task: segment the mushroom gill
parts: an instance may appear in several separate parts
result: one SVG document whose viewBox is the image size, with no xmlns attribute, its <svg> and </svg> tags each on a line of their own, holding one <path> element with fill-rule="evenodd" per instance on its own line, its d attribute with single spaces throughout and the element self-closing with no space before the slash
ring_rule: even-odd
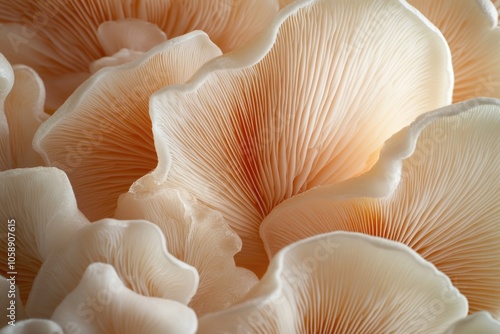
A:
<svg viewBox="0 0 500 334">
<path fill-rule="evenodd" d="M 364 175 L 335 187 L 327 186 L 318 188 L 291 199 L 275 209 L 262 224 L 260 232 L 270 258 L 284 246 L 312 235 L 338 230 L 364 233 L 401 242 L 409 246 L 444 273 L 449 276 L 453 283 L 468 299 L 470 312 L 489 311 L 495 318 L 500 318 L 500 223 L 500 100 L 490 99 L 475 99 L 438 110 L 425 115 L 389 140 L 384 147 L 379 161 L 372 170 Z"/>
<path fill-rule="evenodd" d="M 220 50 L 213 44 L 204 32 L 194 32 L 161 44 L 131 63 L 117 67 L 112 67 L 101 70 L 84 83 L 48 121 L 43 124 L 35 135 L 34 146 L 48 165 L 57 167 L 66 172 L 72 184 L 81 211 L 92 221 L 112 217 L 119 195 L 128 191 L 132 183 L 155 168 L 157 164 L 157 156 L 154 145 L 149 112 L 149 97 L 156 91 L 171 84 L 184 82 L 206 61 L 220 54 Z"/>
<path fill-rule="evenodd" d="M 432 333 L 440 334 L 454 322 L 467 314 L 467 301 L 451 283 L 447 277 L 405 245 L 385 239 L 355 233 L 335 232 L 305 239 L 286 247 L 273 258 L 265 275 L 241 302 L 225 310 L 205 315 L 199 319 L 199 334 L 248 333 L 304 334 L 313 333 L 336 334 L 359 333 Z"/>
<path fill-rule="evenodd" d="M 44 261 L 34 282 L 26 307 L 27 316 L 46 318 L 50 317 L 57 306 L 76 286 L 88 266 L 95 262 L 101 262 L 113 265 L 123 283 L 130 289 L 139 294 L 174 300 L 185 305 L 190 301 L 197 288 L 199 279 L 196 269 L 178 260 L 167 252 L 164 235 L 156 225 L 140 220 L 120 221 L 112 219 L 106 219 L 87 225 L 79 230 L 58 252 L 51 253 Z"/>
<path fill-rule="evenodd" d="M 196 268 L 200 277 L 199 287 L 189 305 L 200 316 L 208 312 L 213 312 L 227 307 L 235 302 L 245 295 L 251 287 L 257 283 L 258 279 L 251 271 L 236 266 L 233 258 L 235 254 L 241 250 L 241 241 L 235 232 L 230 229 L 220 214 L 201 205 L 194 198 L 183 191 L 167 189 L 153 193 L 137 194 L 132 191 L 120 197 L 115 215 L 116 219 L 144 219 L 152 222 L 159 226 L 165 236 L 169 253 L 178 259 Z"/>
<path fill-rule="evenodd" d="M 124 284 L 112 265 L 101 263 L 93 263 L 88 266 L 76 288 L 68 294 L 57 308 L 51 318 L 58 323 L 69 333 L 116 334 L 135 334 L 139 333 L 158 334 L 172 333 L 195 334 L 197 327 L 197 320 L 195 312 L 183 304 L 176 301 L 161 298 L 149 297 L 139 294 L 129 288 Z"/>
<path fill-rule="evenodd" d="M 210 61 L 185 85 L 172 86 L 157 93 L 151 98 L 151 114 L 159 164 L 153 174 L 135 184 L 149 189 L 151 184 L 165 182 L 169 187 L 186 189 L 204 204 L 219 211 L 243 240 L 243 250 L 236 257 L 238 264 L 262 274 L 267 262 L 258 233 L 259 222 L 277 205 L 285 199 L 318 185 L 336 183 L 364 172 L 375 162 L 379 149 L 388 137 L 424 112 L 451 103 L 452 76 L 449 50 L 442 35 L 422 15 L 401 0 L 370 1 L 366 0 L 318 0 L 314 1 L 297 1 L 280 12 L 269 29 L 246 47 Z"/>
<path fill-rule="evenodd" d="M 464 0 L 460 1 L 452 0 L 408 0 L 409 4 L 415 7 L 440 29 L 449 44 L 452 56 L 455 81 L 453 103 L 467 100 L 476 97 L 489 97 L 500 98 L 500 63 L 497 58 L 500 53 L 500 29 L 498 25 L 498 13 L 492 4 L 490 0 Z"/>
<path fill-rule="evenodd" d="M 46 84 L 47 92 L 47 107 L 52 110 L 57 109 L 64 101 L 89 75 L 89 67 L 93 62 L 105 57 L 114 56 L 107 47 L 122 41 L 120 48 L 132 50 L 147 51 L 153 44 L 142 42 L 149 39 L 142 33 L 146 25 L 154 26 L 158 32 L 163 32 L 169 39 L 197 30 L 205 31 L 216 44 L 226 52 L 243 45 L 261 30 L 270 20 L 279 8 L 274 0 L 164 0 L 133 0 L 129 1 L 113 0 L 76 0 L 54 1 L 24 0 L 0 0 L 0 51 L 14 64 L 26 64 L 38 72 Z M 143 25 L 125 23 L 129 26 L 110 34 L 102 34 L 103 25 L 113 22 L 120 24 L 132 21 L 144 21 Z M 148 40 L 155 41 L 155 37 Z"/>
<path fill-rule="evenodd" d="M 39 167 L 35 168 L 16 169 L 0 172 L 0 218 L 2 222 L 0 226 L 0 251 L 2 255 L 0 259 L 0 275 L 9 276 L 8 272 L 16 271 L 16 283 L 19 289 L 21 300 L 26 302 L 34 280 L 42 263 L 50 253 L 59 250 L 66 241 L 79 229 L 88 222 L 78 209 L 69 181 L 63 172 L 54 168 Z M 7 254 L 9 236 L 15 247 L 15 263 L 10 268 Z"/>
</svg>

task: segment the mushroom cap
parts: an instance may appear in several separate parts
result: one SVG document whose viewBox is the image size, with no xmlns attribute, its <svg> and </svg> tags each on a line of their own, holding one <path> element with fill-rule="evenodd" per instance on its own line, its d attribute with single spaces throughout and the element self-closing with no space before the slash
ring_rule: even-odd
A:
<svg viewBox="0 0 500 334">
<path fill-rule="evenodd" d="M 110 51 L 117 42 L 122 42 L 121 48 L 133 49 L 141 46 L 145 48 L 139 51 L 148 51 L 147 47 L 151 47 L 151 43 L 144 44 L 143 40 L 156 41 L 156 38 L 146 37 L 143 33 L 147 24 L 156 26 L 158 31 L 162 31 L 170 38 L 181 36 L 195 30 L 205 31 L 216 44 L 226 52 L 245 44 L 265 27 L 278 10 L 278 3 L 273 0 L 187 0 L 183 1 L 169 0 L 162 1 L 150 0 L 119 1 L 115 0 L 67 0 L 63 1 L 13 0 L 0 0 L 0 51 L 14 64 L 25 64 L 36 70 L 47 85 L 47 106 L 54 112 L 64 101 L 89 75 L 89 65 L 104 57 L 111 56 Z M 145 25 L 127 24 L 129 29 L 121 29 L 111 34 L 104 34 L 102 27 L 111 21 L 122 22 L 132 20 L 144 21 Z"/>
<path fill-rule="evenodd" d="M 12 158 L 10 148 L 9 128 L 4 108 L 6 98 L 12 89 L 14 81 L 14 73 L 10 64 L 4 56 L 0 52 L 0 171 L 6 170 L 12 168 Z"/>
<path fill-rule="evenodd" d="M 15 326 L 6 326 L 0 329 L 0 334 L 65 334 L 62 328 L 55 322 L 51 320 L 45 319 L 27 319 L 20 321 L 16 321 Z"/>
<path fill-rule="evenodd" d="M 250 288 L 258 282 L 257 277 L 249 270 L 236 266 L 233 258 L 235 254 L 241 250 L 241 241 L 235 232 L 230 229 L 220 214 L 200 204 L 191 196 L 184 191 L 171 189 L 163 189 L 153 193 L 139 193 L 130 192 L 120 197 L 115 215 L 116 219 L 144 219 L 150 221 L 159 226 L 165 236 L 169 253 L 178 259 L 196 268 L 200 277 L 199 287 L 189 305 L 200 316 L 208 312 L 213 312 L 228 307 L 246 294 Z"/>
<path fill-rule="evenodd" d="M 229 224 L 242 238 L 243 250 L 236 258 L 238 264 L 250 268 L 261 275 L 266 268 L 266 259 L 258 232 L 260 221 L 280 202 L 303 191 L 322 184 L 332 184 L 363 173 L 375 162 L 379 149 L 387 138 L 422 113 L 450 103 L 453 83 L 449 50 L 441 33 L 418 12 L 403 1 L 395 0 L 372 1 L 360 0 L 319 0 L 315 1 L 297 1 L 283 9 L 274 20 L 273 25 L 246 47 L 207 62 L 187 84 L 168 87 L 151 97 L 151 115 L 159 166 L 153 173 L 135 184 L 149 189 L 152 185 L 165 182 L 169 187 L 185 189 L 206 205 L 221 212 Z M 375 28 L 372 20 L 378 15 Z"/>
<path fill-rule="evenodd" d="M 16 271 L 16 282 L 20 291 L 21 298 L 25 303 L 34 279 L 43 261 L 53 252 L 57 252 L 88 221 L 78 209 L 68 178 L 63 172 L 55 168 L 37 167 L 36 168 L 16 169 L 0 172 L 0 218 L 3 223 L 0 226 L 0 233 L 3 237 L 0 246 L 0 252 L 7 255 L 8 245 L 8 237 L 11 237 L 15 247 L 15 261 L 14 270 L 10 270 L 7 256 L 0 256 L 0 275 L 9 276 L 7 272 Z"/>
<path fill-rule="evenodd" d="M 451 51 L 455 78 L 453 101 L 455 103 L 477 97 L 489 97 L 500 98 L 500 62 L 498 62 L 498 54 L 500 54 L 500 27 L 498 27 L 498 12 L 490 0 L 464 0 L 460 1 L 446 0 L 435 1 L 429 0 L 408 0 L 409 4 L 415 7 L 440 29 L 447 41 Z"/>
<path fill-rule="evenodd" d="M 155 168 L 157 164 L 157 156 L 154 145 L 149 112 L 149 96 L 161 88 L 171 84 L 184 82 L 205 62 L 221 53 L 204 32 L 197 31 L 168 41 L 154 48 L 134 62 L 122 66 L 106 68 L 98 72 L 82 85 L 50 119 L 41 126 L 34 138 L 34 146 L 48 165 L 57 167 L 65 171 L 70 179 L 81 210 L 92 221 L 112 217 L 119 195 L 128 191 L 132 183 Z"/>
<path fill-rule="evenodd" d="M 84 333 L 103 334 L 127 334 L 146 333 L 150 334 L 177 333 L 187 334 L 196 332 L 197 320 L 195 312 L 188 307 L 176 301 L 165 299 L 145 296 L 128 289 L 123 283 L 115 269 L 111 265 L 102 263 L 93 263 L 88 266 L 76 288 L 68 294 L 56 309 L 51 319 L 59 324 L 69 332 L 77 330 Z"/>
<path fill-rule="evenodd" d="M 304 333 L 441 333 L 455 321 L 467 314 L 467 301 L 451 283 L 449 279 L 407 246 L 389 240 L 356 233 L 335 232 L 319 235 L 299 241 L 285 248 L 273 258 L 267 271 L 260 281 L 240 303 L 222 311 L 205 315 L 199 319 L 199 333 L 281 333 L 285 334 Z"/>
<path fill-rule="evenodd" d="M 457 288 L 468 298 L 470 313 L 485 310 L 496 317 L 500 317 L 500 218 L 500 111 L 500 100 L 483 98 L 471 100 L 428 113 L 418 119 L 410 126 L 388 140 L 381 154 L 381 158 L 370 172 L 336 186 L 319 187 L 282 203 L 262 223 L 260 233 L 270 257 L 274 256 L 282 247 L 312 235 L 339 230 L 364 233 L 401 242 L 412 248 L 449 277 Z"/>
<path fill-rule="evenodd" d="M 474 333 L 487 334 L 496 334 L 500 333 L 500 322 L 496 320 L 492 317 L 490 313 L 483 311 L 472 314 L 465 318 L 458 321 L 451 326 L 444 334 L 470 334 Z"/>
<path fill-rule="evenodd" d="M 63 249 L 58 252 L 51 253 L 45 260 L 34 282 L 26 307 L 27 314 L 31 317 L 39 317 L 48 318 L 68 293 L 75 288 L 87 267 L 94 262 L 101 262 L 110 264 L 114 266 L 120 278 L 126 286 L 135 292 L 144 295 L 174 300 L 187 305 L 197 289 L 199 279 L 196 269 L 180 261 L 167 252 L 164 236 L 159 228 L 154 224 L 141 220 L 120 221 L 112 219 L 104 219 L 84 227 L 69 240 Z"/>
</svg>

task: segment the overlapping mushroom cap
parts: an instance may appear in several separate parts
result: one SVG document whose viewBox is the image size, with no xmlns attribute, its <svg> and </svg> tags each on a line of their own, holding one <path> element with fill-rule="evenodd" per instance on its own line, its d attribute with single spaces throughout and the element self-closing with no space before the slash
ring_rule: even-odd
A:
<svg viewBox="0 0 500 334">
<path fill-rule="evenodd" d="M 42 122 L 48 118 L 48 115 L 44 113 L 43 108 L 45 97 L 45 90 L 42 82 L 38 75 L 30 68 L 22 65 L 17 65 L 12 67 L 2 54 L 0 54 L 0 171 L 15 168 L 34 167 L 43 165 L 43 161 L 39 155 L 33 150 L 32 143 L 33 137 L 36 131 Z"/>
<path fill-rule="evenodd" d="M 184 304 L 188 303 L 195 293 L 198 286 L 198 274 L 194 268 L 178 260 L 167 251 L 164 237 L 158 227 L 146 221 L 119 221 L 111 219 L 106 219 L 88 225 L 77 232 L 59 252 L 52 253 L 45 259 L 35 280 L 26 307 L 26 312 L 31 317 L 49 317 L 65 296 L 75 288 L 87 267 L 91 264 L 97 262 L 109 263 L 115 268 L 124 284 L 137 293 L 147 296 L 153 296 L 177 301 Z"/>
<path fill-rule="evenodd" d="M 327 186 L 315 189 L 291 199 L 275 209 L 262 224 L 260 232 L 270 256 L 286 245 L 312 235 L 339 230 L 365 233 L 405 243 L 451 278 L 453 283 L 468 299 L 471 312 L 485 310 L 500 319 L 500 101 L 493 99 L 477 99 L 444 108 L 421 117 L 411 126 L 392 137 L 386 144 L 380 160 L 370 172 L 358 178 L 345 182 L 337 187 Z"/>
<path fill-rule="evenodd" d="M 71 186 L 65 174 L 55 168 L 36 167 L 38 168 L 16 169 L 0 172 L 0 218 L 2 222 L 0 229 L 1 240 L 0 245 L 0 252 L 5 255 L 0 256 L 0 274 L 7 277 L 9 270 L 7 252 L 9 231 L 14 236 L 15 254 L 14 267 L 16 274 L 16 283 L 19 288 L 21 298 L 25 303 L 29 293 L 34 279 L 42 263 L 51 252 L 59 251 L 64 244 L 71 238 L 78 229 L 89 222 L 78 210 Z M 9 225 L 13 226 L 13 230 L 9 230 Z"/>
<path fill-rule="evenodd" d="M 173 39 L 158 46 L 132 63 L 121 66 L 104 69 L 85 82 L 48 121 L 41 126 L 34 139 L 34 146 L 48 165 L 57 167 L 66 172 L 71 182 L 81 210 L 92 221 L 112 217 L 119 195 L 126 192 L 134 181 L 151 171 L 157 164 L 157 154 L 154 147 L 149 114 L 149 97 L 156 91 L 171 84 L 184 82 L 203 64 L 210 59 L 221 54 L 220 50 L 211 42 L 206 34 L 198 31 Z"/>
<path fill-rule="evenodd" d="M 324 333 L 441 333 L 467 313 L 467 301 L 451 283 L 447 277 L 409 248 L 402 244 L 362 234 L 335 232 L 302 240 L 287 247 L 274 257 L 264 277 L 240 303 L 222 311 L 203 316 L 199 323 L 199 333 L 274 333 L 279 334 Z"/>
<path fill-rule="evenodd" d="M 58 323 L 69 333 L 118 334 L 135 334 L 139 333 L 158 334 L 170 333 L 195 334 L 197 327 L 197 318 L 193 310 L 179 302 L 171 300 L 144 296 L 127 288 L 111 265 L 100 263 L 92 263 L 85 271 L 81 280 L 76 288 L 68 294 L 57 308 L 51 318 Z"/>
<path fill-rule="evenodd" d="M 461 1 L 447 0 L 408 0 L 409 4 L 415 7 L 420 11 L 433 23 L 438 27 L 445 37 L 450 47 L 453 61 L 453 67 L 455 78 L 454 94 L 453 99 L 454 103 L 477 97 L 491 97 L 500 98 L 500 63 L 497 58 L 500 53 L 500 27 L 498 27 L 498 13 L 490 0 L 465 0 Z"/>
<path fill-rule="evenodd" d="M 258 234 L 258 227 L 262 219 L 281 201 L 317 185 L 336 183 L 368 170 L 376 159 L 379 148 L 388 137 L 421 114 L 451 102 L 452 82 L 450 54 L 443 37 L 422 15 L 405 3 L 397 0 L 369 1 L 318 1 L 296 1 L 279 13 L 271 28 L 252 43 L 237 51 L 213 60 L 203 67 L 187 85 L 173 86 L 152 96 L 151 114 L 159 165 L 152 175 L 138 182 L 135 186 L 149 189 L 156 184 L 164 182 L 170 187 L 186 189 L 203 203 L 221 212 L 243 241 L 243 253 L 237 255 L 238 263 L 261 274 L 265 271 L 266 260 Z"/>
<path fill-rule="evenodd" d="M 0 51 L 14 64 L 22 63 L 34 68 L 44 80 L 47 86 L 47 105 L 54 110 L 87 78 L 92 70 L 91 65 L 101 58 L 112 57 L 119 62 L 131 57 L 134 53 L 147 51 L 159 41 L 179 36 L 195 30 L 202 30 L 208 33 L 211 39 L 225 51 L 241 46 L 261 30 L 276 12 L 278 5 L 274 0 L 190 0 L 186 1 L 172 0 L 123 1 L 117 0 L 82 1 L 78 0 L 56 1 L 21 0 L 1 0 L 0 6 L 0 26 Z"/>
<path fill-rule="evenodd" d="M 117 219 L 145 219 L 158 225 L 164 233 L 169 253 L 178 259 L 196 268 L 200 277 L 199 287 L 189 305 L 196 311 L 198 316 L 225 308 L 244 296 L 253 285 L 257 283 L 258 279 L 251 271 L 235 266 L 233 257 L 241 248 L 241 240 L 227 225 L 220 214 L 201 205 L 191 196 L 182 191 L 167 189 L 158 192 L 139 194 L 131 191 L 120 198 L 115 215 Z"/>
</svg>

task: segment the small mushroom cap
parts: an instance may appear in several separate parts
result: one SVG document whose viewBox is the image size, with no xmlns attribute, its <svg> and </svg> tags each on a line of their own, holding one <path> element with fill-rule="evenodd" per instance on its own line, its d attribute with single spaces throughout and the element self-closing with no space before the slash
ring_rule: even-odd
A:
<svg viewBox="0 0 500 334">
<path fill-rule="evenodd" d="M 102 263 L 93 263 L 88 266 L 76 288 L 68 294 L 54 312 L 52 319 L 58 323 L 68 332 L 77 331 L 81 333 L 104 334 L 129 334 L 146 333 L 150 334 L 181 333 L 186 334 L 195 333 L 197 328 L 197 318 L 193 310 L 179 302 L 165 299 L 145 296 L 137 293 L 129 289 L 124 285 L 115 269 L 111 265 Z"/>
<path fill-rule="evenodd" d="M 29 67 L 21 65 L 13 65 L 14 75 L 14 84 L 5 101 L 4 110 L 9 130 L 10 151 L 12 156 L 12 163 L 11 168 L 21 168 L 42 166 L 45 164 L 39 154 L 34 151 L 32 143 L 34 135 L 39 126 L 50 116 L 44 112 L 45 91 L 43 83 L 37 73 Z"/>
<path fill-rule="evenodd" d="M 78 209 L 68 178 L 63 172 L 55 168 L 37 167 L 36 168 L 16 169 L 0 172 L 0 212 L 2 243 L 0 243 L 0 252 L 5 255 L 0 256 L 0 275 L 9 276 L 6 272 L 17 271 L 16 282 L 20 291 L 21 298 L 25 303 L 34 279 L 37 274 L 42 262 L 48 257 L 51 252 L 56 252 L 88 221 Z M 9 269 L 7 253 L 9 245 L 9 236 L 15 248 L 15 261 L 14 270 Z"/>
<path fill-rule="evenodd" d="M 282 10 L 268 29 L 246 47 L 210 61 L 185 85 L 170 86 L 151 97 L 151 115 L 159 163 L 146 185 L 165 182 L 172 187 L 185 189 L 203 203 L 220 212 L 242 239 L 244 248 L 236 258 L 238 264 L 251 269 L 260 275 L 264 272 L 267 262 L 258 232 L 260 222 L 280 202 L 315 186 L 336 183 L 364 172 L 373 164 L 384 141 L 395 132 L 407 125 L 418 115 L 451 102 L 452 80 L 451 58 L 444 37 L 423 16 L 404 2 L 397 0 L 368 1 L 362 0 L 319 0 L 315 1 L 297 1 Z M 378 15 L 375 30 L 372 20 Z"/>
<path fill-rule="evenodd" d="M 26 307 L 27 314 L 31 317 L 37 317 L 48 318 L 68 293 L 75 288 L 87 267 L 94 262 L 109 263 L 115 267 L 120 278 L 128 288 L 140 294 L 174 300 L 184 304 L 189 303 L 197 288 L 199 279 L 196 269 L 178 260 L 167 252 L 164 236 L 159 228 L 151 223 L 140 220 L 120 221 L 112 219 L 105 219 L 83 227 L 59 252 L 52 253 L 45 260 L 34 282 Z"/>
<path fill-rule="evenodd" d="M 498 27 L 498 12 L 490 0 L 464 0 L 460 1 L 448 0 L 435 1 L 431 0 L 408 0 L 409 4 L 415 7 L 440 29 L 447 41 L 452 55 L 455 80 L 453 99 L 454 103 L 464 101 L 476 97 L 489 97 L 500 98 L 500 63 L 497 58 L 500 53 L 500 27 Z"/>
<path fill-rule="evenodd" d="M 43 165 L 43 161 L 37 152 L 35 152 L 32 146 L 34 134 L 42 122 L 49 117 L 44 112 L 45 89 L 40 78 L 31 68 L 21 65 L 16 65 L 12 67 L 5 57 L 0 53 L 0 171 L 16 168 L 34 167 Z"/>
<path fill-rule="evenodd" d="M 364 233 L 401 242 L 412 248 L 449 277 L 457 288 L 467 297 L 471 313 L 483 310 L 488 311 L 496 318 L 500 318 L 500 223 L 500 99 L 475 99 L 428 113 L 386 142 L 379 161 L 372 170 L 364 175 L 335 186 L 319 187 L 283 203 L 270 214 L 261 225 L 260 233 L 270 258 L 286 245 L 313 235 L 339 230 Z"/>
<path fill-rule="evenodd" d="M 6 326 L 0 329 L 0 334 L 68 334 L 72 332 L 65 333 L 61 327 L 55 322 L 51 320 L 45 319 L 28 319 L 24 320 L 15 322 L 15 326 Z"/>
<path fill-rule="evenodd" d="M 490 313 L 483 311 L 482 312 L 478 312 L 456 322 L 447 330 L 445 334 L 496 334 L 500 333 L 500 322 L 496 320 L 492 317 Z"/>
<path fill-rule="evenodd" d="M 449 325 L 467 314 L 467 301 L 451 283 L 449 279 L 407 246 L 389 240 L 356 233 L 334 232 L 305 239 L 286 247 L 272 259 L 268 270 L 261 280 L 240 303 L 222 311 L 205 315 L 199 319 L 199 333 L 281 333 L 285 334 L 304 333 L 442 333 Z"/>
<path fill-rule="evenodd" d="M 76 0 L 54 1 L 24 0 L 0 0 L 0 51 L 14 64 L 25 64 L 36 70 L 47 85 L 47 106 L 54 112 L 66 99 L 89 75 L 89 65 L 104 57 L 111 56 L 118 42 L 122 43 L 121 47 L 135 50 L 140 46 L 147 48 L 158 39 L 149 37 L 152 30 L 145 25 L 154 25 L 169 38 L 178 37 L 197 30 L 205 31 L 216 44 L 226 52 L 244 45 L 264 28 L 279 9 L 275 0 L 188 0 L 182 1 L 134 0 L 128 1 L 106 0 Z M 102 25 L 112 21 L 122 23 L 129 20 L 146 22 L 142 24 L 127 24 L 127 28 L 103 32 Z"/>
<path fill-rule="evenodd" d="M 185 192 L 180 190 L 168 189 L 163 189 L 153 193 L 138 194 L 130 192 L 121 196 L 114 218 L 123 219 L 145 219 L 154 223 L 159 226 L 165 236 L 169 253 L 178 259 L 196 268 L 200 277 L 199 287 L 189 306 L 195 310 L 198 316 L 225 308 L 237 301 L 247 293 L 250 288 L 258 282 L 257 277 L 249 270 L 236 266 L 233 258 L 235 254 L 241 250 L 241 241 L 235 232 L 230 229 L 220 214 L 203 206 Z"/>
<path fill-rule="evenodd" d="M 40 153 L 47 164 L 64 170 L 70 179 L 81 210 L 92 221 L 112 217 L 119 195 L 128 191 L 131 184 L 139 178 L 148 173 L 157 166 L 157 157 L 154 146 L 149 113 L 149 99 L 151 94 L 168 85 L 185 82 L 203 63 L 222 53 L 211 41 L 205 33 L 197 31 L 161 44 L 132 63 L 117 67 L 106 68 L 98 72 L 82 85 L 50 119 L 41 126 L 34 139 L 35 149 Z"/>
</svg>

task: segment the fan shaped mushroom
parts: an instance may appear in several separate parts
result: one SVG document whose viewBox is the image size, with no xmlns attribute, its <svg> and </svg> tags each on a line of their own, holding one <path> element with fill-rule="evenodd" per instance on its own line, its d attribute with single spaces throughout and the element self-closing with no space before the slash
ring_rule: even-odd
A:
<svg viewBox="0 0 500 334">
<path fill-rule="evenodd" d="M 45 92 L 43 84 L 38 75 L 31 68 L 21 65 L 17 65 L 12 68 L 4 56 L 0 54 L 0 74 L 2 81 L 0 87 L 0 171 L 15 168 L 43 166 L 43 161 L 39 155 L 33 150 L 32 143 L 35 132 L 43 121 L 47 119 L 48 115 L 44 113 L 43 108 L 45 96 Z"/>
<path fill-rule="evenodd" d="M 112 219 L 105 219 L 85 226 L 74 235 L 59 252 L 53 252 L 44 261 L 34 282 L 26 307 L 26 313 L 31 317 L 37 317 L 48 318 L 65 296 L 75 288 L 87 267 L 94 262 L 103 262 L 113 265 L 124 284 L 134 292 L 144 295 L 174 300 L 186 304 L 190 301 L 198 286 L 198 274 L 194 268 L 178 260 L 167 252 L 164 236 L 156 225 L 142 220 L 119 221 Z"/>
<path fill-rule="evenodd" d="M 498 54 L 500 54 L 500 30 L 498 26 L 498 13 L 490 0 L 465 0 L 461 1 L 445 0 L 436 1 L 428 0 L 408 0 L 409 3 L 420 11 L 441 30 L 451 49 L 455 79 L 454 94 L 453 99 L 454 103 L 467 100 L 476 97 L 489 97 L 500 98 L 500 62 L 498 62 Z"/>
<path fill-rule="evenodd" d="M 156 91 L 171 84 L 184 82 L 206 61 L 220 54 L 220 50 L 213 44 L 204 32 L 193 32 L 178 38 L 173 39 L 156 47 L 136 61 L 122 66 L 103 69 L 82 85 L 50 119 L 41 126 L 34 139 L 35 149 L 40 153 L 47 164 L 64 170 L 71 181 L 80 209 L 91 221 L 112 217 L 119 195 L 126 192 L 134 181 L 151 171 L 158 164 L 151 131 L 151 122 L 148 111 L 149 97 Z"/>
<path fill-rule="evenodd" d="M 69 333 L 76 331 L 83 333 L 104 334 L 127 334 L 146 333 L 150 334 L 179 333 L 187 334 L 196 332 L 197 326 L 197 320 L 195 312 L 188 307 L 176 301 L 146 296 L 139 294 L 129 289 L 125 286 L 112 265 L 101 263 L 93 263 L 88 266 L 76 288 L 64 298 L 53 314 L 52 319 L 58 323 Z"/>
<path fill-rule="evenodd" d="M 500 333 L 500 322 L 496 320 L 487 312 L 482 311 L 482 312 L 475 313 L 465 318 L 460 320 L 455 323 L 447 330 L 445 334 L 470 334 L 474 333 L 489 334 L 496 334 Z"/>
<path fill-rule="evenodd" d="M 199 333 L 274 333 L 278 334 L 313 333 L 441 333 L 455 321 L 467 314 L 467 301 L 451 283 L 447 277 L 405 245 L 380 238 L 355 233 L 335 232 L 316 236 L 295 243 L 285 248 L 273 258 L 265 275 L 241 302 L 225 310 L 205 315 L 199 319 Z"/>
<path fill-rule="evenodd" d="M 101 0 L 97 1 L 79 0 L 53 1 L 23 0 L 1 0 L 0 5 L 0 51 L 14 64 L 25 64 L 35 69 L 46 83 L 47 91 L 47 106 L 53 110 L 57 109 L 63 102 L 89 75 L 89 67 L 93 62 L 105 57 L 113 56 L 117 48 L 146 52 L 157 39 L 159 32 L 163 32 L 169 38 L 177 37 L 195 30 L 205 31 L 215 43 L 226 52 L 244 44 L 261 30 L 270 20 L 277 10 L 278 6 L 274 0 L 220 0 L 158 1 L 154 0 L 140 1 Z M 154 37 L 146 38 L 142 31 L 152 32 L 151 26 L 155 26 Z M 116 22 L 122 29 L 108 29 L 110 22 Z M 142 20 L 144 24 L 133 23 Z"/>
<path fill-rule="evenodd" d="M 169 187 L 186 189 L 204 204 L 221 212 L 229 224 L 242 238 L 244 248 L 236 257 L 238 264 L 262 274 L 267 263 L 257 231 L 261 220 L 281 201 L 318 185 L 335 183 L 364 172 L 375 162 L 379 149 L 387 138 L 422 113 L 451 102 L 452 78 L 450 53 L 443 36 L 419 13 L 404 2 L 396 0 L 371 1 L 363 0 L 318 0 L 295 2 L 280 12 L 269 29 L 245 47 L 209 62 L 185 85 L 171 86 L 155 94 L 151 100 L 151 115 L 159 162 L 156 171 L 137 183 L 138 188 L 143 181 L 149 189 L 152 184 L 166 182 Z"/>
<path fill-rule="evenodd" d="M 16 283 L 19 289 L 22 301 L 26 302 L 33 281 L 42 263 L 50 253 L 58 250 L 83 226 L 88 222 L 78 209 L 69 181 L 64 173 L 56 168 L 36 167 L 37 168 L 16 169 L 0 172 L 0 219 L 2 223 L 0 227 L 0 253 L 0 274 L 6 276 L 8 272 L 16 271 Z M 15 248 L 15 263 L 11 269 L 6 255 L 9 245 L 9 238 Z"/>
<path fill-rule="evenodd" d="M 178 259 L 196 268 L 200 277 L 199 287 L 189 304 L 196 312 L 198 316 L 225 308 L 232 304 L 245 295 L 252 286 L 258 282 L 257 277 L 249 270 L 235 266 L 233 257 L 241 248 L 241 241 L 237 234 L 229 228 L 220 214 L 201 205 L 191 196 L 181 190 L 163 189 L 157 192 L 140 194 L 132 192 L 121 195 L 115 215 L 116 219 L 144 219 L 152 222 L 159 226 L 165 236 L 169 253 Z"/>
<path fill-rule="evenodd" d="M 371 171 L 360 177 L 346 182 L 336 187 L 329 186 L 319 187 L 283 203 L 270 214 L 261 225 L 261 234 L 270 257 L 284 246 L 312 235 L 338 230 L 365 233 L 405 243 L 451 278 L 453 283 L 469 300 L 470 313 L 485 310 L 500 318 L 500 168 L 500 101 L 495 99 L 476 99 L 447 107 L 427 114 L 389 140 L 386 144 L 380 159 Z"/>
</svg>

